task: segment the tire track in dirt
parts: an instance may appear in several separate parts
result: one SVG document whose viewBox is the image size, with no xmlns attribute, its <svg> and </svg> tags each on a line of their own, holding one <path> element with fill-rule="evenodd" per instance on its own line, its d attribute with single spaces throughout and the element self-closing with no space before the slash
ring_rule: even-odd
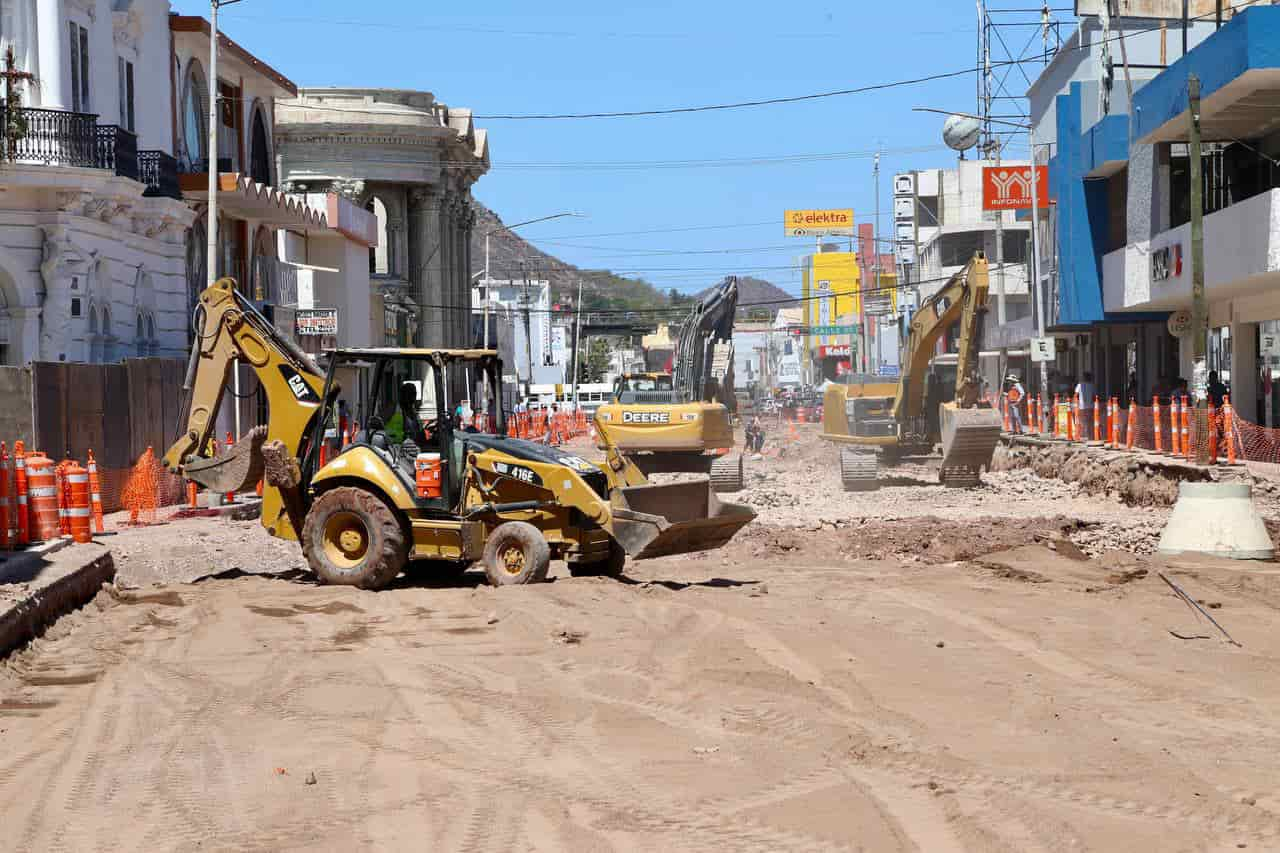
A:
<svg viewBox="0 0 1280 853">
<path fill-rule="evenodd" d="M 482 774 L 503 780 L 498 785 L 505 801 L 522 802 L 522 797 L 554 795 L 552 801 L 574 801 L 618 822 L 613 829 L 679 834 L 679 849 L 735 850 L 834 849 L 826 840 L 760 825 L 739 818 L 715 820 L 689 816 L 682 802 L 671 800 L 671 792 L 639 787 L 625 768 L 611 767 L 614 773 L 601 787 L 588 786 L 575 779 L 573 784 L 560 777 L 546 775 L 539 767 L 528 769 L 512 768 L 508 762 L 495 758 L 491 766 L 481 769 Z M 549 730 L 549 710 L 537 706 L 530 708 L 517 704 L 505 693 L 494 693 L 465 679 L 450 684 L 449 691 L 472 703 L 480 703 L 495 711 L 516 730 L 516 740 L 530 740 Z M 451 766 L 464 778 L 475 778 L 477 767 L 452 763 L 448 755 L 424 757 L 440 766 Z M 582 734 L 570 729 L 569 743 L 582 752 Z M 488 741 L 475 733 L 469 736 L 475 749 L 484 750 Z M 448 681 L 449 673 L 433 666 L 437 683 Z M 654 811 L 658 803 L 670 805 L 669 812 Z M 595 761 L 608 763 L 608 756 L 594 755 Z M 619 792 L 611 797 L 601 791 Z M 694 840 L 700 847 L 686 846 Z"/>
<path fill-rule="evenodd" d="M 1268 816 L 1253 816 L 1242 806 L 1228 802 L 1207 800 L 1195 809 L 1171 804 L 1159 804 L 1090 791 L 1069 782 L 985 772 L 976 769 L 958 770 L 922 754 L 903 750 L 894 752 L 872 750 L 857 759 L 859 764 L 916 780 L 931 780 L 964 794 L 982 790 L 988 796 L 1014 794 L 1064 807 L 1108 814 L 1116 817 L 1149 819 L 1164 822 L 1177 822 L 1205 829 L 1247 831 L 1257 839 L 1280 836 L 1280 822 Z"/>
</svg>

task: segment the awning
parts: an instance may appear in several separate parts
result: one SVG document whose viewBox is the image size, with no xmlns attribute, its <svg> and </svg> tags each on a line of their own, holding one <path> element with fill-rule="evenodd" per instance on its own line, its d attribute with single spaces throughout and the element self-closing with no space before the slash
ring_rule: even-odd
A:
<svg viewBox="0 0 1280 853">
<path fill-rule="evenodd" d="M 1151 81 L 1135 95 L 1135 138 L 1142 144 L 1189 141 L 1189 122 L 1188 76 L 1195 74 L 1201 83 L 1201 136 L 1206 142 L 1259 138 L 1280 127 L 1280 50 L 1280 6 L 1256 7 L 1246 9 Z"/>
<path fill-rule="evenodd" d="M 218 206 L 220 210 L 235 218 L 254 219 L 271 226 L 304 229 L 327 229 L 326 211 L 310 206 L 304 198 L 255 182 L 249 177 L 236 173 L 219 174 Z M 208 174 L 182 174 L 179 180 L 184 199 L 192 201 L 208 201 Z"/>
</svg>

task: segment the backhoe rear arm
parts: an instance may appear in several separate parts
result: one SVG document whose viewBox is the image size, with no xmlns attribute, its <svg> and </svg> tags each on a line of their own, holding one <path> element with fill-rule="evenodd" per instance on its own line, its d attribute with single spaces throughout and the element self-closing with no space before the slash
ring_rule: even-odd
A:
<svg viewBox="0 0 1280 853">
<path fill-rule="evenodd" d="M 216 491 L 233 491 L 253 486 L 243 481 L 252 471 L 254 481 L 263 468 L 259 451 L 264 437 L 259 434 L 225 456 L 209 461 L 205 451 L 214 435 L 218 411 L 237 359 L 253 368 L 267 396 L 269 416 L 265 440 L 280 440 L 289 455 L 296 457 L 322 403 L 325 380 L 308 357 L 277 332 L 237 290 L 233 279 L 221 278 L 199 296 L 203 319 L 196 334 L 185 429 L 163 457 L 165 467 Z M 281 514 L 281 498 L 275 489 L 266 490 L 262 523 L 270 527 Z"/>
</svg>

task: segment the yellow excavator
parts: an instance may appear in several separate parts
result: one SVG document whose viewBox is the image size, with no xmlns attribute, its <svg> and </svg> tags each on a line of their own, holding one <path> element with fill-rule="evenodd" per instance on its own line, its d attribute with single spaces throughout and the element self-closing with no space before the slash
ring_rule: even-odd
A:
<svg viewBox="0 0 1280 853">
<path fill-rule="evenodd" d="M 597 410 L 594 419 L 598 447 L 607 452 L 619 452 L 646 474 L 676 472 L 708 474 L 713 490 L 720 492 L 740 491 L 743 485 L 742 455 L 730 455 L 734 446 L 733 417 L 737 403 L 734 388 L 732 334 L 738 299 L 738 279 L 731 276 L 699 302 L 683 324 L 675 350 L 671 373 L 624 374 L 616 381 L 611 399 Z"/>
<path fill-rule="evenodd" d="M 978 359 L 989 284 L 987 259 L 980 252 L 914 313 L 902 352 L 899 383 L 855 383 L 828 386 L 824 396 L 823 438 L 841 446 L 841 476 L 845 491 L 863 491 L 878 488 L 878 468 L 882 457 L 889 464 L 902 455 L 928 455 L 939 442 L 942 446 L 941 483 L 954 487 L 978 486 L 982 469 L 989 467 L 1002 430 L 999 413 L 981 400 Z M 929 374 L 930 361 L 940 338 L 954 329 L 958 344 L 954 399 L 943 403 L 938 378 Z"/>
<path fill-rule="evenodd" d="M 325 370 L 280 333 L 237 290 L 234 280 L 221 279 L 202 293 L 198 305 L 195 341 L 184 386 L 185 425 L 163 460 L 165 467 L 215 492 L 241 491 L 265 480 L 261 522 L 272 536 L 299 541 L 312 570 L 322 583 L 384 588 L 404 569 L 424 569 L 438 575 L 458 575 L 478 560 L 494 586 L 543 581 L 552 558 L 565 560 L 573 574 L 621 574 L 626 558 L 643 559 L 720 547 L 755 516 L 749 507 L 720 502 L 705 482 L 653 485 L 620 453 L 611 452 L 597 465 L 552 447 L 506 436 L 500 381 L 503 366 L 495 351 L 371 348 L 332 350 Z M 269 419 L 220 456 L 206 455 L 235 361 L 253 368 L 268 401 Z M 355 440 L 322 465 L 321 444 L 344 393 L 337 378 L 358 374 L 367 379 L 369 398 L 356 404 L 365 421 Z M 469 399 L 495 400 L 492 432 L 456 423 L 447 406 L 448 389 L 469 384 Z"/>
</svg>

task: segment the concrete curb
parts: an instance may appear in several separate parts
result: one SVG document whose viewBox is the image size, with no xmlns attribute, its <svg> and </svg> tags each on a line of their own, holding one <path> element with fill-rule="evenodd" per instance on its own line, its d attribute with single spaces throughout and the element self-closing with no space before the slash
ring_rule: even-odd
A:
<svg viewBox="0 0 1280 853">
<path fill-rule="evenodd" d="M 32 589 L 26 597 L 11 604 L 0 615 L 0 660 L 38 636 L 60 617 L 87 604 L 95 597 L 104 583 L 114 579 L 116 571 L 110 551 L 101 546 L 81 546 L 86 552 L 80 565 L 74 565 L 77 549 L 59 555 L 58 563 L 73 563 L 68 569 L 42 586 Z M 27 552 L 9 557 L 0 568 L 0 582 L 20 571 L 29 570 L 44 561 L 47 554 Z"/>
</svg>

